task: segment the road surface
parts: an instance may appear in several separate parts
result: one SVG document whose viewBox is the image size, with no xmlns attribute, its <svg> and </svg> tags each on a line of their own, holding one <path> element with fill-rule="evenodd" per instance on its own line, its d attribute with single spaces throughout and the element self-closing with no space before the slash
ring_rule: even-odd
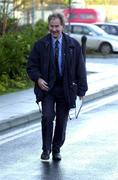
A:
<svg viewBox="0 0 118 180">
<path fill-rule="evenodd" d="M 6 132 L 5 134 L 1 134 L 0 139 L 0 180 L 118 180 L 118 93 L 109 97 L 104 98 L 91 103 L 84 106 L 81 111 L 79 115 L 78 119 L 73 119 L 68 121 L 66 141 L 61 151 L 62 156 L 62 160 L 59 162 L 53 162 L 51 158 L 48 163 L 41 162 L 40 158 L 41 148 L 41 128 L 40 123 L 35 124 L 10 131 Z"/>
</svg>

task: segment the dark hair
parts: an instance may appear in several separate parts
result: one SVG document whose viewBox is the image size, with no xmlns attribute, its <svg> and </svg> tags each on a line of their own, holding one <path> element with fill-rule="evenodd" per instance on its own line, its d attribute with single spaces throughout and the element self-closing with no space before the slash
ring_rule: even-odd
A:
<svg viewBox="0 0 118 180">
<path fill-rule="evenodd" d="M 64 17 L 61 13 L 54 13 L 50 15 L 49 14 L 48 21 L 48 25 L 52 19 L 57 19 L 58 18 L 59 19 L 62 26 L 65 26 L 65 22 Z"/>
</svg>

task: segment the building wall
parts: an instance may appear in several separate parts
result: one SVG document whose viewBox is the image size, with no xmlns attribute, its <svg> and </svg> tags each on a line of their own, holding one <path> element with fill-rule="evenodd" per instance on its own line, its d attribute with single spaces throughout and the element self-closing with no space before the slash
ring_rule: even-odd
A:
<svg viewBox="0 0 118 180">
<path fill-rule="evenodd" d="M 99 10 L 100 10 L 101 8 L 102 12 L 103 10 L 106 15 L 108 20 L 117 20 L 118 22 L 118 5 L 105 5 L 107 6 L 103 5 L 89 5 L 85 7 L 91 8 L 95 8 Z"/>
</svg>

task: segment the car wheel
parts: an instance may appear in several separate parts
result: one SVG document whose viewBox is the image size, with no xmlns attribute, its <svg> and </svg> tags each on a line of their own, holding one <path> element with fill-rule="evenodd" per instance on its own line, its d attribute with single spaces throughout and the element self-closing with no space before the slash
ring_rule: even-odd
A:
<svg viewBox="0 0 118 180">
<path fill-rule="evenodd" d="M 108 43 L 102 43 L 100 46 L 100 52 L 105 55 L 106 54 L 110 54 L 112 52 L 112 48 L 110 44 Z"/>
</svg>

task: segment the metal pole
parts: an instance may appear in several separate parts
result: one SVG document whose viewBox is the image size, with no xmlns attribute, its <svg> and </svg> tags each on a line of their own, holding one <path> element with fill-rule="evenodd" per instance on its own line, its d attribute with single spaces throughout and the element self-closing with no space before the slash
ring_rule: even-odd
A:
<svg viewBox="0 0 118 180">
<path fill-rule="evenodd" d="M 81 40 L 82 44 L 81 47 L 82 45 L 82 53 L 84 58 L 85 64 L 86 62 L 86 45 L 87 37 L 86 36 L 82 36 Z"/>
<path fill-rule="evenodd" d="M 71 0 L 69 0 L 69 14 L 68 18 L 69 26 L 69 31 L 68 29 L 69 32 L 67 33 L 70 33 L 71 27 L 70 26 L 70 22 L 71 10 Z"/>
<path fill-rule="evenodd" d="M 41 4 L 41 19 L 44 20 L 44 7 L 43 0 L 40 0 Z"/>
<path fill-rule="evenodd" d="M 32 0 L 32 28 L 34 28 L 35 22 L 35 0 Z"/>
</svg>

